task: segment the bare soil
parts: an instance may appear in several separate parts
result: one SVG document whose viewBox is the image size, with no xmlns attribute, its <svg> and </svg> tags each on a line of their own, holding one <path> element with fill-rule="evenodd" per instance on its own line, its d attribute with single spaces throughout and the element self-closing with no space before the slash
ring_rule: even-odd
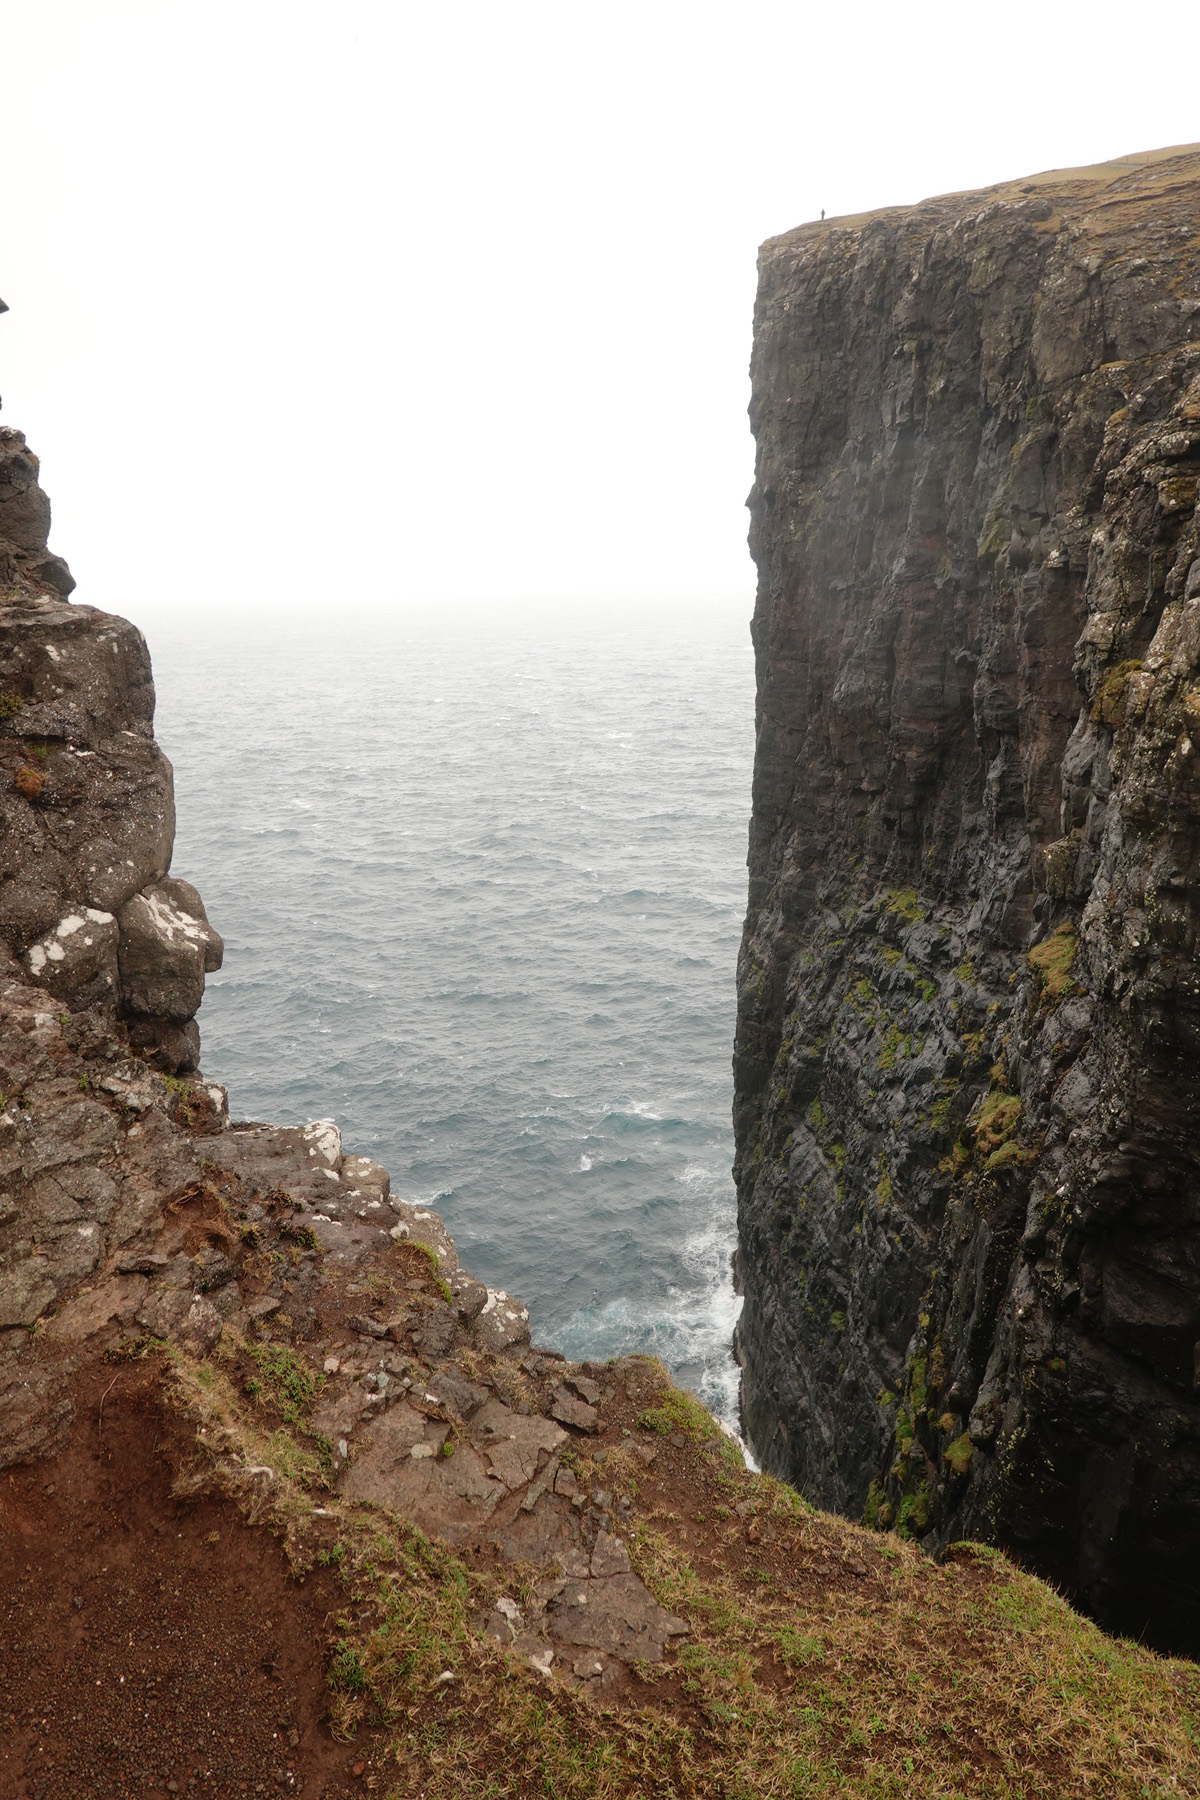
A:
<svg viewBox="0 0 1200 1800">
<path fill-rule="evenodd" d="M 57 1460 L 7 1471 L 0 1479 L 0 1795 L 5 1800 L 167 1800 L 170 1795 L 286 1795 L 327 1800 L 363 1791 L 363 1751 L 336 1744 L 324 1729 L 324 1658 L 330 1627 L 345 1596 L 334 1574 L 315 1573 L 297 1582 L 271 1533 L 248 1526 L 231 1503 L 210 1498 L 183 1504 L 172 1496 L 175 1466 L 190 1446 L 188 1430 L 160 1405 L 157 1358 L 146 1362 L 93 1366 L 84 1377 L 72 1439 Z"/>
</svg>

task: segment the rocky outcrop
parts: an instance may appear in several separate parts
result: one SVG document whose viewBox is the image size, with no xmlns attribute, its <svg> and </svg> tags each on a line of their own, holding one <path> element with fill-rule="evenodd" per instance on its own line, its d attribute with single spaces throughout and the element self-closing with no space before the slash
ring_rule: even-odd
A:
<svg viewBox="0 0 1200 1800">
<path fill-rule="evenodd" d="M 168 877 L 174 836 L 173 772 L 153 738 L 154 691 L 146 642 L 129 622 L 61 598 L 74 587 L 65 564 L 45 550 L 50 507 L 37 483 L 37 463 L 18 432 L 0 432 L 0 808 L 0 943 L 21 961 L 24 977 L 73 1011 L 99 1006 L 124 1021 L 129 1042 L 169 1073 L 197 1068 L 200 1038 L 195 1022 L 207 973 L 221 967 L 222 945 L 193 886 Z"/>
<path fill-rule="evenodd" d="M 1200 798 L 1200 153 L 1194 147 L 800 229 L 763 247 L 754 354 L 757 749 L 735 1070 L 744 1417 L 760 1458 L 819 1504 L 901 1529 L 935 1548 L 967 1535 L 1007 1544 L 1108 1624 L 1195 1652 L 1200 1646 L 1200 987 L 1196 971 Z"/>
<path fill-rule="evenodd" d="M 657 1603 L 633 1569 L 620 1529 L 630 1503 L 576 1481 L 573 1448 L 606 1429 L 609 1403 L 640 1393 L 639 1414 L 660 1382 L 644 1362 L 580 1368 L 551 1351 L 531 1349 L 528 1308 L 461 1271 L 453 1242 L 437 1214 L 392 1195 L 387 1171 L 370 1158 L 344 1155 L 337 1125 L 324 1119 L 300 1129 L 230 1123 L 223 1089 L 199 1076 L 171 1079 L 138 1061 L 102 1009 L 48 1011 L 45 991 L 11 979 L 0 990 L 0 1081 L 17 1095 L 0 1114 L 0 1469 L 57 1455 L 72 1432 L 76 1388 L 90 1366 L 172 1345 L 191 1362 L 241 1356 L 250 1393 L 262 1387 L 256 1370 L 281 1370 L 303 1398 L 318 1396 L 304 1431 L 326 1453 L 321 1477 L 345 1501 L 381 1506 L 444 1541 L 540 1571 L 521 1606 L 478 1619 L 478 1630 L 516 1648 L 535 1669 L 605 1688 L 634 1662 L 657 1662 L 688 1626 Z M 226 1455 L 228 1433 L 205 1446 L 244 1487 L 248 1472 Z M 269 1483 L 274 1470 L 257 1466 L 249 1475 Z"/>
<path fill-rule="evenodd" d="M 0 427 L 0 591 L 10 592 L 25 585 L 66 598 L 76 586 L 65 561 L 48 550 L 51 510 L 49 500 L 38 482 L 39 459 L 29 450 L 22 432 Z"/>
<path fill-rule="evenodd" d="M 44 546 L 49 513 L 21 438 L 0 439 L 25 483 L 1 510 L 0 567 L 0 759 L 11 777 L 0 828 L 0 1469 L 58 1455 L 72 1435 L 77 1392 L 96 1363 L 171 1345 L 188 1362 L 242 1356 L 250 1393 L 262 1388 L 256 1369 L 285 1369 L 305 1400 L 320 1394 L 304 1433 L 324 1449 L 319 1478 L 346 1502 L 382 1506 L 442 1539 L 541 1570 L 522 1605 L 478 1619 L 479 1632 L 515 1646 L 538 1671 L 605 1688 L 633 1662 L 657 1661 L 687 1626 L 656 1603 L 631 1565 L 614 1496 L 577 1484 L 570 1445 L 604 1430 L 603 1405 L 617 1393 L 553 1353 L 531 1350 L 528 1308 L 461 1270 L 453 1241 L 437 1214 L 393 1195 L 387 1170 L 368 1156 L 346 1155 L 332 1120 L 297 1128 L 230 1122 L 224 1089 L 199 1075 L 196 1013 L 223 946 L 194 887 L 169 874 L 174 823 L 170 766 L 152 739 L 154 694 L 145 642 L 129 623 L 61 599 Z M 648 1395 L 657 1381 L 638 1363 L 628 1385 Z"/>
</svg>

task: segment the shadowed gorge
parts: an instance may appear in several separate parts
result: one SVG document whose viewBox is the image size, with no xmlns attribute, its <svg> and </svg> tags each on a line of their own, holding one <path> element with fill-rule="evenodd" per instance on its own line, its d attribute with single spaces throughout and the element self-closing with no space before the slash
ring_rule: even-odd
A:
<svg viewBox="0 0 1200 1800">
<path fill-rule="evenodd" d="M 1196 977 L 1200 684 L 1200 150 L 1193 146 L 799 229 L 763 246 L 754 345 L 757 744 L 735 1070 L 743 1418 L 760 1459 L 816 1503 L 941 1547 L 967 1535 L 1004 1544 L 1110 1627 L 1195 1653 L 1200 1642 L 1200 1411 L 1195 1388 L 1200 1318 L 1200 992 Z"/>
</svg>

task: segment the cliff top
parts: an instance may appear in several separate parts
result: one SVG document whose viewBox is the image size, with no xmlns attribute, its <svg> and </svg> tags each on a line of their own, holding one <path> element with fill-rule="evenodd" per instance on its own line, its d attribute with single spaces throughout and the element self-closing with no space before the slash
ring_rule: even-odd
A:
<svg viewBox="0 0 1200 1800">
<path fill-rule="evenodd" d="M 907 206 L 881 208 L 809 222 L 767 239 L 761 248 L 764 256 L 803 242 L 819 241 L 835 233 L 859 228 L 871 220 L 964 210 L 964 204 L 978 205 L 993 201 L 1015 203 L 1047 189 L 1068 203 L 1108 204 L 1128 198 L 1144 200 L 1149 192 L 1167 193 L 1178 184 L 1200 182 L 1200 142 L 1131 153 L 1104 163 L 1047 170 L 983 188 L 964 190 L 926 198 Z"/>
</svg>

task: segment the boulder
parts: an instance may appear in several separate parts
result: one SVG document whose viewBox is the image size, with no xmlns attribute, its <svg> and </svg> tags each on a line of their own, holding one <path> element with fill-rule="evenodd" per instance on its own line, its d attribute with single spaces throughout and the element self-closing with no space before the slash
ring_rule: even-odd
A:
<svg viewBox="0 0 1200 1800">
<path fill-rule="evenodd" d="M 552 1397 L 551 1416 L 563 1424 L 588 1433 L 595 1433 L 599 1428 L 599 1415 L 594 1407 L 570 1394 L 563 1385 L 554 1390 Z"/>
<path fill-rule="evenodd" d="M 205 974 L 221 967 L 224 946 L 219 936 L 209 925 L 197 892 L 188 884 L 175 880 L 162 880 L 145 887 L 122 907 L 119 916 L 119 964 L 123 999 L 128 1012 L 184 1023 L 195 1015 L 202 1000 Z"/>
<path fill-rule="evenodd" d="M 530 1339 L 530 1325 L 528 1308 L 521 1302 L 509 1296 L 506 1291 L 488 1288 L 486 1301 L 472 1325 L 472 1335 L 482 1349 L 496 1353 L 508 1348 L 528 1343 Z"/>
<path fill-rule="evenodd" d="M 171 1340 L 198 1355 L 206 1354 L 221 1336 L 222 1319 L 209 1299 L 182 1288 L 156 1283 L 150 1289 L 136 1316 L 139 1323 L 154 1336 Z"/>
<path fill-rule="evenodd" d="M 453 1308 L 438 1300 L 424 1312 L 420 1324 L 413 1330 L 413 1341 L 423 1358 L 432 1363 L 444 1357 L 454 1345 L 459 1330 L 457 1316 Z"/>
<path fill-rule="evenodd" d="M 136 891 L 167 873 L 175 827 L 171 767 L 152 738 L 154 695 L 146 644 L 135 626 L 89 607 L 70 605 L 41 586 L 60 587 L 70 579 L 64 567 L 53 568 L 45 550 L 24 552 L 6 546 L 0 530 L 0 570 L 19 583 L 32 572 L 39 585 L 39 598 L 23 595 L 0 609 L 0 744 L 10 753 L 0 836 L 0 933 L 18 952 L 50 933 L 60 920 L 87 907 L 114 914 Z M 0 495 L 4 490 L 5 448 L 0 441 Z M 23 747 L 33 741 L 37 751 L 26 758 Z"/>
<path fill-rule="evenodd" d="M 0 1274 L 0 1329 L 32 1326 L 56 1297 L 56 1287 L 50 1276 L 49 1261 L 44 1255 L 30 1256 Z"/>
<path fill-rule="evenodd" d="M 38 483 L 39 459 L 27 448 L 24 433 L 6 428 L 0 432 L 0 538 L 17 551 L 36 554 L 44 552 L 50 528 L 51 512 L 49 499 Z"/>
<path fill-rule="evenodd" d="M 638 1577 L 631 1573 L 583 1582 L 569 1582 L 549 1610 L 548 1619 L 552 1634 L 562 1643 L 606 1651 L 628 1661 L 660 1662 L 664 1647 L 672 1637 L 687 1635 L 686 1621 L 660 1608 Z"/>
<path fill-rule="evenodd" d="M 487 1303 L 488 1293 L 486 1286 L 461 1270 L 456 1270 L 449 1280 L 453 1301 L 460 1318 L 464 1323 L 469 1323 L 478 1317 Z"/>
<path fill-rule="evenodd" d="M 89 1291 L 82 1291 L 47 1323 L 46 1332 L 48 1337 L 66 1342 L 81 1342 L 101 1331 L 115 1320 L 128 1321 L 134 1318 L 145 1300 L 149 1285 L 142 1275 L 116 1275 Z"/>
<path fill-rule="evenodd" d="M 353 1194 L 359 1191 L 381 1199 L 387 1199 L 390 1193 L 390 1180 L 388 1172 L 382 1165 L 365 1156 L 348 1156 L 343 1159 L 340 1171 L 343 1181 L 348 1184 Z"/>
<path fill-rule="evenodd" d="M 11 1467 L 34 1459 L 53 1455 L 63 1444 L 74 1417 L 74 1407 L 64 1369 L 28 1363 L 22 1358 L 3 1355 L 0 1359 L 0 1468 Z"/>
<path fill-rule="evenodd" d="M 534 1479 L 541 1464 L 554 1455 L 567 1441 L 567 1435 L 559 1426 L 538 1415 L 520 1415 L 497 1399 L 491 1399 L 472 1417 L 469 1433 L 471 1440 L 488 1459 L 493 1475 L 511 1491 Z"/>
</svg>

